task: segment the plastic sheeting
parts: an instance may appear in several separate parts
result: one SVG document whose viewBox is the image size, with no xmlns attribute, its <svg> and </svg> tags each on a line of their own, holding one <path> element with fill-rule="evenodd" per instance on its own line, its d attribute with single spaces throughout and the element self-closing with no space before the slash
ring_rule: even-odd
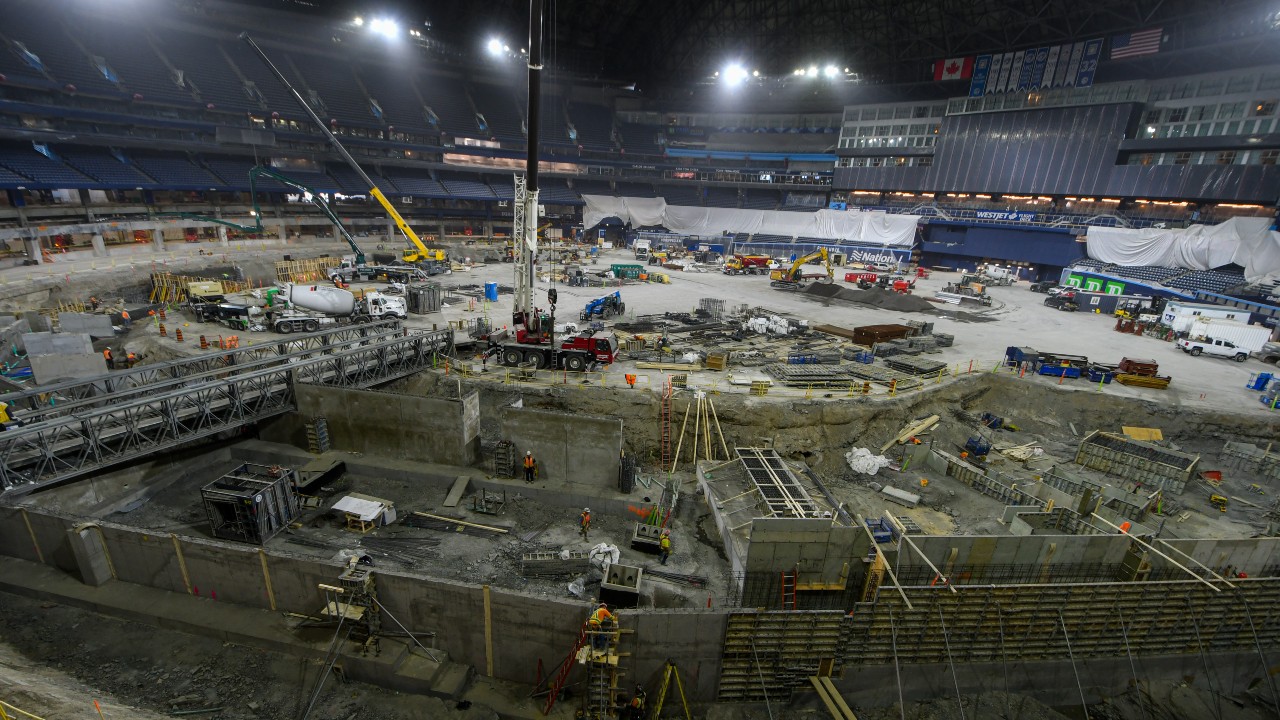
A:
<svg viewBox="0 0 1280 720">
<path fill-rule="evenodd" d="M 685 235 L 717 235 L 728 232 L 828 239 L 835 241 L 872 245 L 909 247 L 914 243 L 917 224 L 921 216 L 890 214 L 878 211 L 868 212 L 837 211 L 824 209 L 809 213 L 668 205 L 664 198 L 644 198 L 583 195 L 586 206 L 584 210 L 584 226 L 591 229 L 607 217 L 615 217 L 635 227 L 662 226 L 673 232 Z"/>
<path fill-rule="evenodd" d="M 1122 266 L 1154 265 L 1186 268 L 1193 270 L 1209 270 L 1233 263 L 1243 267 L 1246 280 L 1254 282 L 1269 276 L 1280 275 L 1280 233 L 1268 230 L 1272 220 L 1265 218 L 1233 218 L 1218 225 L 1195 225 L 1179 229 L 1129 229 L 1090 227 L 1087 233 L 1088 255 L 1093 259 Z"/>
</svg>

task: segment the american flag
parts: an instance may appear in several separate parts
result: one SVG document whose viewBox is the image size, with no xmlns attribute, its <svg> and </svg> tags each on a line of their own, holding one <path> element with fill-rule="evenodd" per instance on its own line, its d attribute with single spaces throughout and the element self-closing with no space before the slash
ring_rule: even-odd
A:
<svg viewBox="0 0 1280 720">
<path fill-rule="evenodd" d="M 1110 59 L 1120 59 L 1158 53 L 1161 45 L 1163 34 L 1163 28 L 1158 28 L 1133 33 L 1113 36 L 1111 42 Z"/>
</svg>

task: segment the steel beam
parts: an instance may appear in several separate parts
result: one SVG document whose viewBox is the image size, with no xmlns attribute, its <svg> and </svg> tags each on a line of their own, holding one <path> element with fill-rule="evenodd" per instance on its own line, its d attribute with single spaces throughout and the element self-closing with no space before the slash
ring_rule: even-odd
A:
<svg viewBox="0 0 1280 720">
<path fill-rule="evenodd" d="M 139 458 L 292 411 L 296 408 L 295 389 L 298 383 L 337 387 L 366 388 L 434 367 L 453 350 L 451 331 L 395 334 L 363 339 L 344 348 L 281 355 L 282 361 L 244 372 L 194 375 L 179 384 L 161 383 L 151 391 L 118 396 L 118 402 L 84 405 L 73 411 L 54 415 L 0 434 L 0 488 L 7 494 L 21 494 L 121 463 Z"/>
</svg>

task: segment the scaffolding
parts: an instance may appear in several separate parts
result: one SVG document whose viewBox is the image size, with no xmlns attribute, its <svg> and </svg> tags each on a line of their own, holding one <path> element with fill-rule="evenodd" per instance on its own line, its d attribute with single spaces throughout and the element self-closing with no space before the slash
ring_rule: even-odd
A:
<svg viewBox="0 0 1280 720">
<path fill-rule="evenodd" d="M 772 517 L 811 518 L 819 516 L 821 511 L 804 486 L 773 448 L 738 447 L 734 449 L 740 462 Z"/>
</svg>

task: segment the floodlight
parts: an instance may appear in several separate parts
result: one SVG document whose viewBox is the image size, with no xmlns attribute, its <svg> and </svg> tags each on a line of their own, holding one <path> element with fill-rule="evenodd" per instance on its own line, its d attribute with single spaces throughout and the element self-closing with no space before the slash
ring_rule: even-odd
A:
<svg viewBox="0 0 1280 720">
<path fill-rule="evenodd" d="M 723 77 L 729 85 L 736 85 L 744 82 L 749 75 L 748 71 L 739 64 L 732 64 L 723 71 Z"/>
<path fill-rule="evenodd" d="M 833 65 L 829 65 L 824 68 L 824 73 L 827 78 L 832 78 L 836 77 L 839 71 L 837 67 Z"/>
<path fill-rule="evenodd" d="M 807 70 L 807 76 L 812 77 L 816 77 L 818 74 L 818 69 L 816 65 L 811 65 Z"/>
<path fill-rule="evenodd" d="M 502 42 L 495 38 L 493 38 L 488 41 L 487 46 L 488 51 L 492 54 L 497 55 L 501 53 L 503 48 Z"/>
<path fill-rule="evenodd" d="M 370 30 L 375 33 L 391 38 L 395 37 L 399 32 L 399 28 L 397 24 L 394 20 L 383 18 L 376 18 L 370 22 Z"/>
<path fill-rule="evenodd" d="M 760 74 L 759 70 L 753 70 L 752 75 L 753 77 L 757 77 L 757 79 L 760 75 Z"/>
<path fill-rule="evenodd" d="M 358 27 L 363 26 L 364 22 L 364 18 L 358 16 L 353 19 L 352 23 Z"/>
</svg>

